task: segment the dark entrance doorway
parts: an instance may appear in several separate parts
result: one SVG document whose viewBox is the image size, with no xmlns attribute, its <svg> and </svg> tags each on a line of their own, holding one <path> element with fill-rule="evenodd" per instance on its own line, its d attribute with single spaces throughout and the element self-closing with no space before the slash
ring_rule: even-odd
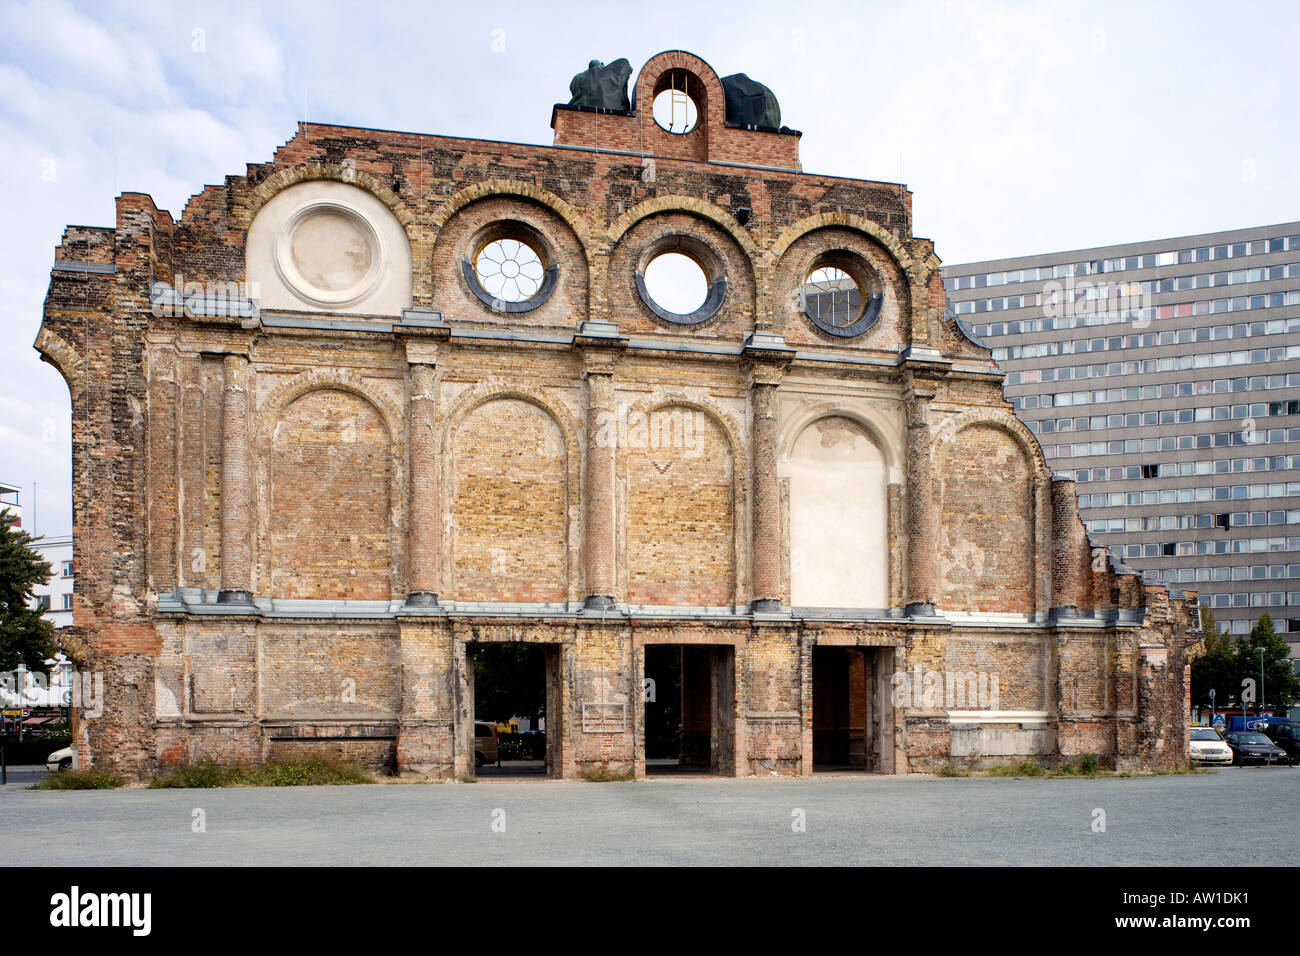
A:
<svg viewBox="0 0 1300 956">
<path fill-rule="evenodd" d="M 466 644 L 470 720 L 465 730 L 470 765 L 475 777 L 558 776 L 561 708 L 559 704 L 560 650 L 559 646 L 520 642 Z"/>
<path fill-rule="evenodd" d="M 837 772 L 874 770 L 879 768 L 878 719 L 879 706 L 874 706 L 873 696 L 876 656 L 871 649 L 832 646 L 813 648 L 813 772 Z"/>
<path fill-rule="evenodd" d="M 645 647 L 646 692 L 644 706 L 645 769 L 647 774 L 674 773 L 708 773 L 731 775 L 734 771 L 734 651 L 731 646 L 652 644 Z"/>
</svg>

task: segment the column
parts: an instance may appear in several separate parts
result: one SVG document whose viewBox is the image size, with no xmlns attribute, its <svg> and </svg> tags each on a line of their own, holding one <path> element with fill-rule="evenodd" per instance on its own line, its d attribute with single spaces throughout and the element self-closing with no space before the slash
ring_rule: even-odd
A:
<svg viewBox="0 0 1300 956">
<path fill-rule="evenodd" d="M 203 587 L 206 558 L 204 551 L 204 444 L 203 439 L 204 401 L 201 359 L 197 354 L 180 358 L 181 399 L 178 460 L 180 464 L 180 487 L 178 509 L 180 520 L 178 578 L 182 587 Z"/>
<path fill-rule="evenodd" d="M 241 355 L 225 355 L 224 362 L 222 429 L 221 505 L 221 585 L 218 597 L 219 604 L 252 604 L 251 579 L 252 551 L 251 543 L 252 507 L 249 438 L 248 359 Z"/>
<path fill-rule="evenodd" d="M 439 548 L 441 526 L 439 519 L 438 488 L 439 453 L 436 431 L 437 403 L 437 377 L 433 359 L 414 362 L 410 365 L 410 390 L 408 403 L 410 498 L 407 557 L 408 567 L 407 607 L 437 607 L 440 571 Z"/>
<path fill-rule="evenodd" d="M 618 435 L 617 412 L 614 393 L 612 356 L 589 353 L 586 357 L 586 469 L 583 494 L 584 510 L 585 608 L 600 609 L 613 604 L 616 587 L 614 533 L 614 458 Z"/>
<path fill-rule="evenodd" d="M 1044 621 L 1049 618 L 1052 605 L 1052 580 L 1053 576 L 1052 535 L 1053 526 L 1051 481 L 1046 475 L 1036 474 L 1032 484 L 1032 499 L 1034 538 L 1031 561 L 1034 571 L 1033 608 L 1034 620 Z"/>
<path fill-rule="evenodd" d="M 782 375 L 781 369 L 759 367 L 751 375 L 750 389 L 753 449 L 751 550 L 752 588 L 751 612 L 772 613 L 781 611 L 780 566 L 781 550 L 779 489 L 777 471 L 777 405 L 776 394 Z"/>
<path fill-rule="evenodd" d="M 935 552 L 938 545 L 938 517 L 935 513 L 935 501 L 929 418 L 929 404 L 935 393 L 918 391 L 913 384 L 906 397 L 908 421 L 907 442 L 907 562 L 908 572 L 906 613 L 910 616 L 934 616 L 937 591 Z"/>
<path fill-rule="evenodd" d="M 1051 555 L 1051 614 L 1056 618 L 1073 618 L 1079 616 L 1082 554 L 1078 543 L 1074 479 L 1054 474 L 1051 479 L 1051 519 L 1053 527 Z"/>
</svg>

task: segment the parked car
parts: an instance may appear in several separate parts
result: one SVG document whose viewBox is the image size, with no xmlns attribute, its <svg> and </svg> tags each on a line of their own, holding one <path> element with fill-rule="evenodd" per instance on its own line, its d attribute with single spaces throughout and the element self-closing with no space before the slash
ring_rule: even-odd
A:
<svg viewBox="0 0 1300 956">
<path fill-rule="evenodd" d="M 61 773 L 72 769 L 74 761 L 74 748 L 70 746 L 52 752 L 46 759 L 46 769 L 52 773 Z"/>
<path fill-rule="evenodd" d="M 1206 727 L 1191 727 L 1190 734 L 1189 757 L 1193 762 L 1208 764 L 1231 764 L 1234 758 L 1232 750 L 1216 730 Z"/>
<path fill-rule="evenodd" d="M 1264 730 L 1265 735 L 1277 746 L 1286 752 L 1288 760 L 1293 766 L 1300 763 L 1300 724 L 1292 722 L 1270 723 Z"/>
<path fill-rule="evenodd" d="M 1276 762 L 1285 762 L 1287 758 L 1286 752 L 1271 741 L 1265 734 L 1257 732 L 1232 732 L 1227 735 L 1226 739 L 1233 752 L 1233 763 L 1239 765 L 1251 762 L 1257 762 L 1269 764 Z"/>
<path fill-rule="evenodd" d="M 499 763 L 498 733 L 494 723 L 483 721 L 474 721 L 474 745 L 475 767 L 481 767 L 488 763 Z"/>
</svg>

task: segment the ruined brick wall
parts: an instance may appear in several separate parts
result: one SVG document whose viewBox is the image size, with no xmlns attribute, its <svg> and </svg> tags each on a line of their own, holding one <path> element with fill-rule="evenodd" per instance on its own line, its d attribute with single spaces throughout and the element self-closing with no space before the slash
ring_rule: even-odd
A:
<svg viewBox="0 0 1300 956">
<path fill-rule="evenodd" d="M 735 458 L 728 437 L 711 417 L 695 408 L 667 405 L 643 415 L 647 437 L 643 447 L 631 447 L 627 453 L 627 601 L 634 605 L 732 605 L 735 593 L 735 545 L 733 503 L 733 471 Z"/>
<path fill-rule="evenodd" d="M 473 773 L 473 651 L 484 642 L 531 641 L 546 650 L 547 766 L 554 777 L 604 770 L 645 774 L 645 650 L 658 644 L 689 648 L 697 688 L 691 719 L 710 733 L 696 754 L 719 774 L 813 773 L 815 647 L 850 647 L 862 662 L 837 705 L 875 768 L 887 772 L 1096 752 L 1118 766 L 1178 761 L 1190 597 L 1150 587 L 1091 551 L 1069 483 L 1052 480 L 1037 444 L 1012 415 L 988 351 L 947 320 L 933 243 L 912 235 L 910 192 L 899 185 L 802 173 L 795 134 L 728 126 L 718 79 L 704 62 L 677 50 L 652 59 L 635 82 L 642 110 L 625 115 L 556 108 L 553 147 L 305 124 L 272 158 L 193 196 L 178 221 L 140 194 L 123 195 L 111 228 L 69 227 L 58 250 L 37 349 L 62 372 L 72 392 L 76 630 L 105 678 L 104 711 L 79 724 L 83 759 L 145 777 L 163 765 L 209 758 L 230 763 L 323 753 L 443 778 Z M 710 296 L 699 315 L 667 317 L 644 296 L 637 276 L 658 253 L 683 252 L 703 269 Z M 476 279 L 475 256 L 503 237 L 532 247 L 545 277 L 533 299 L 505 304 Z M 701 125 L 682 137 L 658 128 L 644 105 L 673 70 L 696 77 Z M 816 269 L 835 266 L 858 286 L 863 308 L 838 326 L 816 321 L 800 289 Z M 900 674 L 998 676 L 998 701 L 936 700 L 901 692 Z"/>
<path fill-rule="evenodd" d="M 269 484 L 271 593 L 274 598 L 386 600 L 391 594 L 391 560 L 388 523 L 391 498 L 391 436 L 376 409 L 364 400 L 337 389 L 321 389 L 304 394 L 285 409 L 274 431 Z"/>
<path fill-rule="evenodd" d="M 940 546 L 943 606 L 973 611 L 1029 612 L 1033 610 L 1032 586 L 1035 573 L 1031 471 L 1023 448 L 1003 429 L 978 424 L 962 431 L 959 437 L 945 448 L 939 466 L 943 537 Z"/>
<path fill-rule="evenodd" d="M 566 440 L 557 423 L 544 409 L 520 399 L 501 399 L 481 404 L 460 423 L 451 452 L 453 536 L 452 592 L 466 600 L 559 602 L 565 600 L 568 569 L 566 565 L 568 480 Z"/>
</svg>

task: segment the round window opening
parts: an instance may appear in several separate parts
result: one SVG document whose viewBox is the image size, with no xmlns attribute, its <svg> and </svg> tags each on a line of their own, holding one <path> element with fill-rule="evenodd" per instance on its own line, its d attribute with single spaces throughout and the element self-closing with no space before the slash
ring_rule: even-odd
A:
<svg viewBox="0 0 1300 956">
<path fill-rule="evenodd" d="M 665 131 L 677 135 L 684 135 L 695 129 L 699 119 L 699 107 L 693 87 L 699 85 L 699 80 L 684 71 L 675 70 L 660 79 L 652 102 L 652 114 L 655 121 Z"/>
<path fill-rule="evenodd" d="M 878 286 L 873 277 L 859 269 L 823 260 L 810 271 L 799 288 L 800 305 L 805 313 L 820 329 L 833 335 L 844 337 L 857 335 L 869 328 L 878 317 L 882 300 Z"/>
<path fill-rule="evenodd" d="M 817 324 L 842 329 L 849 327 L 856 321 L 862 310 L 862 294 L 855 280 L 845 270 L 832 266 L 822 266 L 812 271 L 806 279 L 801 291 L 805 311 Z"/>
<path fill-rule="evenodd" d="M 657 256 L 645 267 L 644 280 L 647 294 L 660 309 L 678 316 L 690 316 L 704 307 L 709 294 L 709 284 L 707 276 L 699 264 L 689 256 L 676 252 L 667 252 Z"/>
<path fill-rule="evenodd" d="M 500 238 L 485 244 L 475 259 L 474 268 L 479 284 L 490 297 L 509 303 L 522 303 L 534 298 L 542 289 L 546 271 L 539 254 L 532 246 L 516 238 Z"/>
</svg>

